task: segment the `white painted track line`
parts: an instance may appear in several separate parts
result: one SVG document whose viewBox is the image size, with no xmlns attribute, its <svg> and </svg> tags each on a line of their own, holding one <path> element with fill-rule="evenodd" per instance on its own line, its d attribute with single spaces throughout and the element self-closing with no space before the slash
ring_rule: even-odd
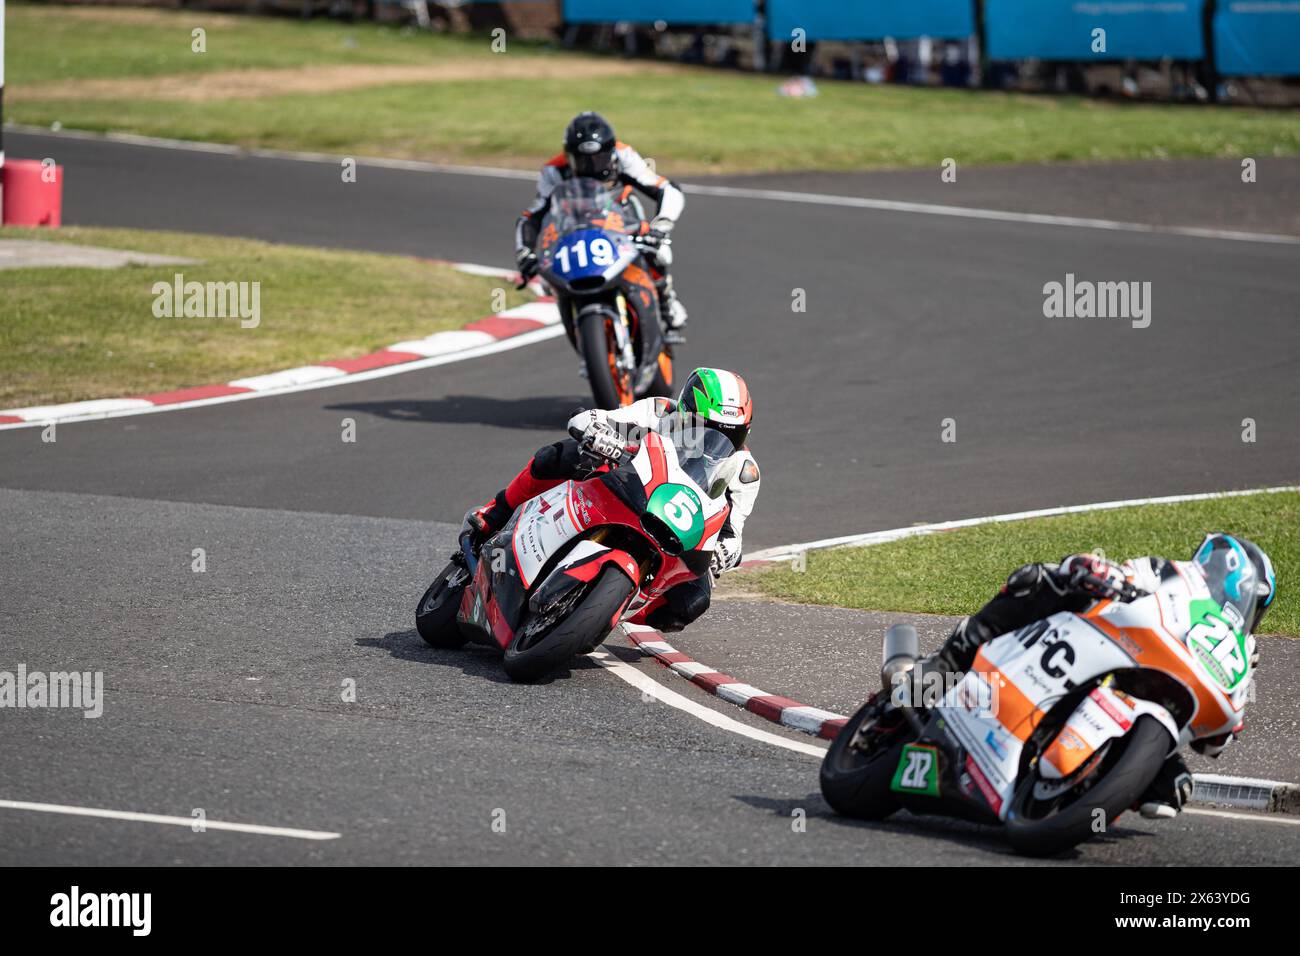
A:
<svg viewBox="0 0 1300 956">
<path fill-rule="evenodd" d="M 926 524 L 873 532 L 860 533 L 764 549 L 754 553 L 745 560 L 746 564 L 785 560 L 807 551 L 852 546 L 866 546 L 968 527 L 1038 518 L 1116 509 L 1143 505 L 1180 503 L 1231 498 L 1259 494 L 1272 494 L 1300 491 L 1300 486 L 1291 485 L 1242 490 L 1130 499 L 1071 506 L 1067 506 Z"/>
<path fill-rule="evenodd" d="M 753 740 L 821 759 L 825 753 L 825 748 L 787 738 L 751 727 L 669 689 L 613 655 L 606 644 L 588 656 L 630 685 L 662 702 L 687 713 L 711 725 Z"/>
<path fill-rule="evenodd" d="M 1274 823 L 1293 826 L 1300 825 L 1300 818 L 1275 814 L 1252 814 L 1192 807 L 1185 807 L 1182 812 L 1195 815 L 1200 815 L 1256 822 Z"/>
<path fill-rule="evenodd" d="M 195 818 L 44 803 L 17 801 L 0 799 L 0 809 L 7 809 L 120 820 L 135 822 L 180 826 L 193 830 L 199 821 Z M 217 830 L 318 841 L 338 839 L 342 834 L 334 832 L 268 826 L 221 821 L 202 820 L 203 830 Z"/>
<path fill-rule="evenodd" d="M 807 192 L 684 183 L 683 190 L 688 194 L 762 201 L 772 201 L 979 220 L 1204 239 L 1291 245 L 1300 245 L 1300 236 L 1195 227 L 1165 226 L 1081 217 L 1065 216 Z M 316 152 L 275 150 L 141 136 L 133 134 L 62 130 L 56 133 L 47 128 L 8 123 L 4 127 L 20 133 L 105 141 L 145 147 L 338 165 L 342 157 Z M 470 166 L 372 157 L 355 157 L 359 165 L 413 171 L 478 177 L 534 181 L 537 175 L 530 170 Z"/>
<path fill-rule="evenodd" d="M 683 187 L 687 193 L 758 200 L 788 202 L 937 216 L 1145 234 L 1169 235 L 1192 238 L 1293 245 L 1300 244 L 1300 237 L 1286 235 L 1196 227 L 1163 226 L 1119 221 L 904 201 L 792 191 L 701 185 L 688 185 Z"/>
</svg>

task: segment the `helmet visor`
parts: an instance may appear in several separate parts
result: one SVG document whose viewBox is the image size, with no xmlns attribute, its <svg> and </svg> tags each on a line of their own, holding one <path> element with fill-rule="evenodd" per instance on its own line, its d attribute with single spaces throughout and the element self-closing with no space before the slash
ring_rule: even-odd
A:
<svg viewBox="0 0 1300 956">
<path fill-rule="evenodd" d="M 588 140 L 579 144 L 577 149 L 569 152 L 570 165 L 575 174 L 582 177 L 605 178 L 609 176 L 612 170 L 613 154 L 614 150 L 612 145 L 602 148 L 598 141 Z"/>
<path fill-rule="evenodd" d="M 1235 626 L 1244 631 L 1251 631 L 1257 622 L 1261 592 L 1268 589 L 1261 581 L 1253 563 L 1239 543 L 1225 535 L 1207 537 L 1193 557 L 1193 561 L 1201 570 L 1212 597 L 1226 612 Z"/>
</svg>

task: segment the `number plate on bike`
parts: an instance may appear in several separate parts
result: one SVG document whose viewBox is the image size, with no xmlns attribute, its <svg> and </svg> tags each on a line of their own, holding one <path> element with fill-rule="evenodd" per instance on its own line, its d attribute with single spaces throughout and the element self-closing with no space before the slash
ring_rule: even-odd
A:
<svg viewBox="0 0 1300 956">
<path fill-rule="evenodd" d="M 939 766 L 938 751 L 934 745 L 910 744 L 904 746 L 899 763 L 891 783 L 891 789 L 898 792 L 919 794 L 935 797 L 940 796 L 938 774 Z"/>
</svg>

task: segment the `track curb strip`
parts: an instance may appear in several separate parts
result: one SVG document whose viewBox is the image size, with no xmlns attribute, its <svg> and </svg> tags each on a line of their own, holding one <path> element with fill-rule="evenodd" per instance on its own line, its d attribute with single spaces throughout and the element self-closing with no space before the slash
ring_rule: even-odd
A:
<svg viewBox="0 0 1300 956">
<path fill-rule="evenodd" d="M 61 404 L 0 410 L 0 427 L 38 426 L 110 414 L 123 414 L 237 395 L 272 394 L 320 382 L 335 384 L 359 374 L 466 351 L 559 324 L 560 316 L 553 297 L 543 294 L 543 287 L 536 279 L 527 286 L 535 300 L 474 321 L 458 329 L 437 332 L 423 338 L 403 341 L 362 356 L 318 362 L 310 365 L 213 384 L 113 399 L 98 399 Z M 438 263 L 469 274 L 515 280 L 519 279 L 516 271 L 466 263 L 423 260 Z"/>
<path fill-rule="evenodd" d="M 666 667 L 708 692 L 768 720 L 786 727 L 828 740 L 833 739 L 847 720 L 845 716 L 807 705 L 781 695 L 771 694 L 694 660 L 665 641 L 661 632 L 643 625 L 623 624 L 622 628 L 631 643 Z"/>
</svg>

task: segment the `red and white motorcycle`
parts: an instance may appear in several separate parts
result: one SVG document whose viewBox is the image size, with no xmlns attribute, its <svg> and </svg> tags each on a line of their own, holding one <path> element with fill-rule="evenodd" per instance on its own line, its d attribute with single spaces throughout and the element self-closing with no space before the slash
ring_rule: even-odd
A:
<svg viewBox="0 0 1300 956">
<path fill-rule="evenodd" d="M 590 477 L 561 484 L 521 505 L 502 530 L 475 549 L 469 531 L 461 532 L 460 549 L 423 595 L 416 609 L 417 630 L 429 645 L 457 649 L 470 640 L 501 649 L 505 672 L 514 680 L 535 681 L 600 643 L 620 620 L 640 623 L 672 586 L 708 573 L 712 553 L 730 510 L 726 492 L 736 466 L 730 440 L 692 417 L 674 416 L 606 460 L 587 452 Z"/>
</svg>

